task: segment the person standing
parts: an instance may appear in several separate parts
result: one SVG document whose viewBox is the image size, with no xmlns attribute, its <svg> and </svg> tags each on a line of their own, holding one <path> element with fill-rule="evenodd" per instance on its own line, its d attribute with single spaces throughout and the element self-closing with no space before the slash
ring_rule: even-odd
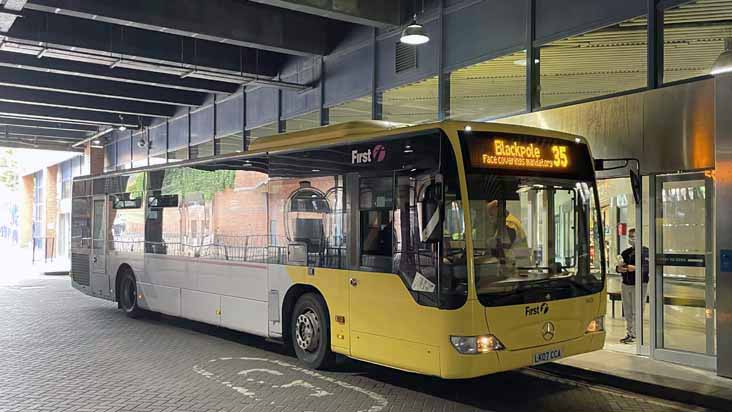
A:
<svg viewBox="0 0 732 412">
<path fill-rule="evenodd" d="M 635 306 L 636 288 L 635 284 L 636 280 L 635 247 L 635 229 L 631 228 L 628 232 L 628 239 L 630 246 L 621 253 L 622 260 L 623 262 L 616 267 L 616 271 L 622 275 L 621 297 L 623 310 L 623 316 L 626 322 L 626 336 L 619 341 L 625 344 L 634 343 L 636 336 L 636 331 L 635 318 L 636 310 Z M 649 278 L 648 248 L 642 247 L 641 253 L 642 259 L 642 283 L 641 287 L 642 291 L 642 297 L 641 302 L 645 302 Z"/>
</svg>

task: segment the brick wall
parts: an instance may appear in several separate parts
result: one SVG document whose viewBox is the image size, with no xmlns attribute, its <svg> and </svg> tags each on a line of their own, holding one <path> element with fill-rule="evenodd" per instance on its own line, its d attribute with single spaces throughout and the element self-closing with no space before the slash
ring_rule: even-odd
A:
<svg viewBox="0 0 732 412">
<path fill-rule="evenodd" d="M 98 175 L 103 173 L 104 169 L 104 149 L 100 148 L 95 148 L 90 145 L 92 144 L 87 144 L 84 151 L 84 167 L 82 173 L 84 175 Z"/>
</svg>

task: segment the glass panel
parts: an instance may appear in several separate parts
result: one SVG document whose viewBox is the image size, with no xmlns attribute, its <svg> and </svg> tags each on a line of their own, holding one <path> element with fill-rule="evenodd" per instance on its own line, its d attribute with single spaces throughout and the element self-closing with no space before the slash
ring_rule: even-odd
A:
<svg viewBox="0 0 732 412">
<path fill-rule="evenodd" d="M 329 108 L 329 124 L 334 124 L 360 120 L 372 120 L 372 101 L 371 96 L 366 96 L 361 98 L 357 99 L 335 106 Z"/>
<path fill-rule="evenodd" d="M 392 267 L 393 214 L 394 198 L 393 190 L 394 180 L 391 175 L 387 177 L 369 178 L 361 179 L 359 192 L 361 244 L 360 263 L 362 269 L 372 270 L 385 273 L 392 273 Z"/>
<path fill-rule="evenodd" d="M 698 0 L 664 11 L 664 83 L 701 76 L 708 75 L 715 61 L 725 49 L 725 38 L 732 37 L 732 2 L 715 0 Z"/>
<path fill-rule="evenodd" d="M 90 202 L 90 198 L 76 198 L 72 200 L 73 201 L 72 210 L 71 245 L 72 248 L 87 248 L 90 246 L 89 241 L 91 234 L 91 225 Z"/>
<path fill-rule="evenodd" d="M 540 95 L 542 106 L 549 106 L 646 87 L 647 57 L 646 43 L 647 19 L 642 16 L 606 28 L 556 41 L 540 48 Z"/>
<path fill-rule="evenodd" d="M 249 138 L 253 140 L 259 138 L 273 135 L 278 134 L 277 122 L 274 122 L 249 130 Z"/>
<path fill-rule="evenodd" d="M 241 132 L 216 139 L 216 154 L 223 154 L 238 153 L 243 151 L 243 136 Z"/>
<path fill-rule="evenodd" d="M 196 159 L 201 158 L 210 157 L 214 155 L 214 141 L 209 141 L 190 147 L 190 159 Z"/>
<path fill-rule="evenodd" d="M 184 147 L 179 149 L 168 152 L 168 161 L 170 162 L 175 161 L 188 160 L 189 156 L 188 148 Z"/>
<path fill-rule="evenodd" d="M 105 157 L 104 158 L 104 171 L 107 172 L 116 170 L 116 166 L 117 158 L 116 160 L 117 147 L 116 143 L 112 143 L 104 146 Z"/>
<path fill-rule="evenodd" d="M 320 111 L 314 111 L 309 113 L 301 115 L 297 117 L 286 120 L 286 132 L 292 132 L 315 128 L 320 126 Z"/>
<path fill-rule="evenodd" d="M 381 95 L 380 103 L 382 106 L 382 119 L 395 122 L 415 124 L 428 122 L 437 120 L 438 116 L 438 103 L 437 99 L 438 91 L 438 76 L 385 91 Z"/>
<path fill-rule="evenodd" d="M 657 292 L 661 294 L 659 304 L 662 333 L 658 340 L 660 347 L 699 353 L 715 354 L 716 350 L 714 346 L 715 335 L 714 326 L 715 315 L 713 298 L 715 294 L 714 274 L 711 270 L 711 247 L 708 208 L 711 202 L 711 185 L 701 176 L 679 175 L 660 177 L 656 195 L 657 207 L 657 236 L 656 275 L 660 285 Z"/>
<path fill-rule="evenodd" d="M 104 225 L 104 200 L 93 200 L 93 229 L 92 233 L 93 247 L 94 249 L 99 250 L 103 249 L 103 243 L 104 235 L 103 231 Z"/>
<path fill-rule="evenodd" d="M 643 208 L 643 251 L 646 261 L 642 268 L 645 280 L 642 284 L 642 294 L 645 289 L 644 310 L 642 317 L 643 331 L 642 336 L 635 324 L 635 315 L 637 311 L 635 307 L 635 273 L 621 273 L 627 263 L 635 263 L 635 250 L 631 245 L 631 239 L 637 230 L 636 207 L 629 177 L 613 179 L 606 179 L 598 182 L 598 190 L 605 237 L 605 253 L 609 267 L 607 285 L 607 314 L 605 319 L 606 337 L 606 348 L 629 353 L 638 353 L 636 342 L 641 338 L 641 344 L 647 344 L 642 339 L 648 339 L 650 324 L 648 300 L 648 245 L 649 239 L 648 188 L 648 178 L 644 177 Z M 632 341 L 621 341 L 628 335 L 635 335 L 636 339 Z"/>
<path fill-rule="evenodd" d="M 461 120 L 483 120 L 520 112 L 525 110 L 526 100 L 526 51 L 516 53 L 483 62 L 454 71 L 450 76 L 450 118 Z"/>
<path fill-rule="evenodd" d="M 165 152 L 155 155 L 151 154 L 149 158 L 149 161 L 150 165 L 156 165 L 163 164 L 167 162 L 167 154 Z"/>
<path fill-rule="evenodd" d="M 595 226 L 593 188 L 586 183 L 558 179 L 472 174 L 467 177 L 470 194 L 470 211 L 475 260 L 476 284 L 479 298 L 484 305 L 497 306 L 524 303 L 534 299 L 547 300 L 544 294 L 551 293 L 554 300 L 600 292 L 605 283 L 600 270 L 593 270 L 590 248 L 590 228 Z"/>
<path fill-rule="evenodd" d="M 136 193 L 126 193 L 110 196 L 109 220 L 111 229 L 108 247 L 114 251 L 129 253 L 144 253 L 144 236 L 145 220 L 144 209 L 142 208 L 143 192 Z"/>
</svg>

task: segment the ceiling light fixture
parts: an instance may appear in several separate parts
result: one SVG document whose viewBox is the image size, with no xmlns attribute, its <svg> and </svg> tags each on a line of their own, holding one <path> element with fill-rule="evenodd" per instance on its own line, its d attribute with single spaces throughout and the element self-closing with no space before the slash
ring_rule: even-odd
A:
<svg viewBox="0 0 732 412">
<path fill-rule="evenodd" d="M 710 71 L 710 75 L 716 75 L 725 73 L 732 72 L 732 38 L 725 38 L 725 48 L 724 50 L 715 61 Z"/>
<path fill-rule="evenodd" d="M 127 130 L 127 128 L 124 123 L 124 119 L 123 119 L 122 115 L 118 115 L 118 116 L 120 120 L 120 125 L 116 128 L 120 131 L 123 132 Z"/>
<path fill-rule="evenodd" d="M 430 38 L 423 25 L 417 22 L 417 2 L 415 0 L 414 5 L 415 14 L 414 15 L 412 21 L 403 31 L 400 40 L 401 43 L 415 46 L 424 44 L 429 42 Z M 422 14 L 424 14 L 424 0 L 422 2 Z"/>
<path fill-rule="evenodd" d="M 423 25 L 419 24 L 417 21 L 417 15 L 415 14 L 412 21 L 403 31 L 399 42 L 410 45 L 421 45 L 429 42 L 430 38 L 427 33 Z"/>
</svg>

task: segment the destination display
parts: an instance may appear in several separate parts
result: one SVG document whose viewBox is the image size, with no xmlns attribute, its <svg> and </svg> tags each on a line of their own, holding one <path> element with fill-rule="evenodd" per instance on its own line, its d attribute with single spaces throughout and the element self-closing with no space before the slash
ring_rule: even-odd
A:
<svg viewBox="0 0 732 412">
<path fill-rule="evenodd" d="M 463 134 L 469 153 L 471 168 L 532 172 L 530 174 L 541 173 L 551 175 L 556 175 L 578 177 L 590 177 L 593 173 L 592 164 L 589 152 L 585 144 L 566 140 L 531 136 L 500 134 L 485 132 Z"/>
</svg>

